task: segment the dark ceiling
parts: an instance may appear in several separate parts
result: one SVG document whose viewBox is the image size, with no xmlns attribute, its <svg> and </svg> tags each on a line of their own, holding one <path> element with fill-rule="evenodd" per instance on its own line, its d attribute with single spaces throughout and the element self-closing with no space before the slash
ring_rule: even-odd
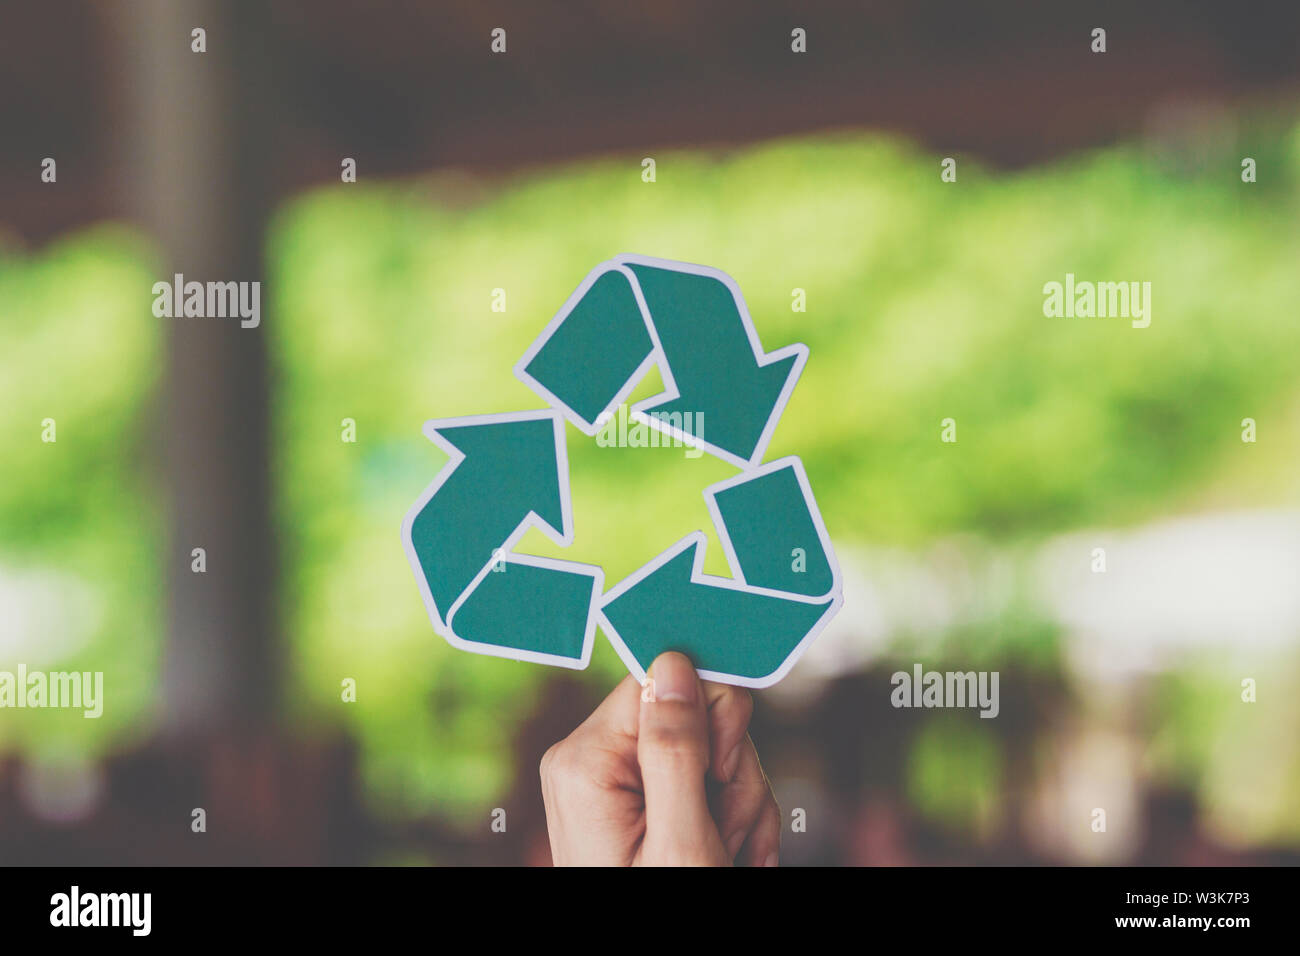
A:
<svg viewBox="0 0 1300 956">
<path fill-rule="evenodd" d="M 990 3 L 925 0 L 793 2 L 789 0 L 656 0 L 635 5 L 615 0 L 444 0 L 440 2 L 271 0 L 256 5 L 262 28 L 266 101 L 276 115 L 276 194 L 337 176 L 340 156 L 354 156 L 367 175 L 404 173 L 451 165 L 501 170 L 592 153 L 647 150 L 672 144 L 733 143 L 810 130 L 851 125 L 900 131 L 944 151 L 973 153 L 998 164 L 1021 165 L 1133 133 L 1156 106 L 1171 99 L 1294 96 L 1300 76 L 1300 3 L 1173 2 L 1063 4 L 1029 0 Z M 0 32 L 0 228 L 35 242 L 86 221 L 127 212 L 118 191 L 129 58 L 140 0 L 49 0 L 5 5 Z M 39 163 L 44 156 L 58 157 L 61 189 L 38 189 Z M 259 55 L 251 49 L 229 50 L 219 30 L 208 37 L 208 57 Z M 1108 29 L 1108 53 L 1090 53 L 1089 34 L 1096 25 Z M 507 29 L 507 53 L 495 56 L 488 48 L 493 27 Z M 807 29 L 808 54 L 790 53 L 790 30 Z M 178 0 L 202 26 L 209 0 Z"/>
</svg>

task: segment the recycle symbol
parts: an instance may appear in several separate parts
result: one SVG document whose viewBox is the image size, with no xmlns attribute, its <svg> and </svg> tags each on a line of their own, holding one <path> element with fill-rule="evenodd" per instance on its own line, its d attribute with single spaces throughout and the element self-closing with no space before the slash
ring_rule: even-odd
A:
<svg viewBox="0 0 1300 956">
<path fill-rule="evenodd" d="M 764 463 L 763 455 L 809 354 L 803 343 L 764 353 L 738 286 L 729 276 L 711 267 L 623 254 L 593 269 L 516 364 L 514 374 L 547 401 L 549 408 L 427 421 L 423 433 L 451 458 L 404 517 L 402 539 L 434 627 L 453 646 L 473 652 L 580 669 L 589 663 L 597 622 L 638 681 L 658 654 L 673 649 L 688 654 L 704 679 L 761 688 L 779 681 L 843 604 L 840 571 L 801 460 L 795 455 Z M 685 536 L 607 592 L 600 567 L 518 553 L 513 547 L 534 526 L 560 546 L 572 545 L 574 535 L 564 421 L 593 437 L 653 366 L 658 368 L 665 391 L 631 406 L 630 419 L 738 467 L 739 474 L 705 488 L 703 494 L 730 568 L 731 578 L 703 574 L 707 538 L 701 530 Z"/>
</svg>

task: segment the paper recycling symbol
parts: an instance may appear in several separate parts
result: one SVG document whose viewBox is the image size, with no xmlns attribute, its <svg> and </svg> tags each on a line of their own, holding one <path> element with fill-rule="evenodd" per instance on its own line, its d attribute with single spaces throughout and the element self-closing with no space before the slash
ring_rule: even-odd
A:
<svg viewBox="0 0 1300 956">
<path fill-rule="evenodd" d="M 452 645 L 468 651 L 581 669 L 589 663 L 597 621 L 637 680 L 660 652 L 677 649 L 689 655 L 704 679 L 761 688 L 780 680 L 842 604 L 840 571 L 800 458 L 791 456 L 763 464 L 764 453 L 809 354 L 801 343 L 764 353 L 737 284 L 715 268 L 624 254 L 598 266 L 587 276 L 515 366 L 515 375 L 549 403 L 546 409 L 428 421 L 423 432 L 451 458 L 405 516 L 402 538 L 435 629 Z M 574 541 L 564 419 L 592 437 L 654 365 L 666 389 L 632 407 L 630 418 L 736 466 L 740 473 L 703 491 L 732 578 L 703 574 L 706 536 L 699 530 L 683 538 L 606 592 L 601 567 L 516 553 L 513 549 L 529 528 L 536 527 L 562 547 Z"/>
</svg>

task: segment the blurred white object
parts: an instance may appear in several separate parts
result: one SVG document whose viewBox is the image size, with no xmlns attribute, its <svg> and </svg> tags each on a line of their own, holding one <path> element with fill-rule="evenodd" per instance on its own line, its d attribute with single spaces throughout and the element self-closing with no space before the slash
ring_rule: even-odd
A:
<svg viewBox="0 0 1300 956">
<path fill-rule="evenodd" d="M 1188 651 L 1212 648 L 1256 652 L 1282 649 L 1300 640 L 1300 513 L 1289 511 L 1259 511 L 1215 514 L 1167 520 L 1127 532 L 1099 532 L 1072 535 L 1048 545 L 1038 563 L 1040 597 L 1067 632 L 1070 658 L 1075 670 L 1094 678 L 1111 679 L 1167 668 Z M 1092 571 L 1093 548 L 1105 548 L 1106 571 Z"/>
<path fill-rule="evenodd" d="M 1021 568 L 1030 568 L 1029 593 L 1045 617 L 1063 627 L 1070 668 L 1085 678 L 1111 683 L 1177 665 L 1179 656 L 1193 650 L 1209 649 L 1258 653 L 1300 644 L 1300 511 L 1249 511 L 1211 514 L 1159 521 L 1124 533 L 1100 530 L 1075 533 L 1048 542 L 1026 563 L 974 541 L 946 541 L 922 554 L 897 551 L 840 550 L 845 599 L 843 610 L 817 639 L 789 676 L 767 693 L 778 706 L 794 707 L 817 696 L 822 684 L 836 676 L 862 671 L 904 635 L 919 654 L 954 627 L 997 618 L 1015 596 Z M 1105 572 L 1094 572 L 1094 549 L 1105 549 Z"/>
<path fill-rule="evenodd" d="M 102 603 L 89 585 L 78 577 L 50 570 L 16 570 L 0 566 L 0 665 L 22 662 L 31 670 L 38 670 L 72 655 L 86 644 L 99 625 Z"/>
</svg>

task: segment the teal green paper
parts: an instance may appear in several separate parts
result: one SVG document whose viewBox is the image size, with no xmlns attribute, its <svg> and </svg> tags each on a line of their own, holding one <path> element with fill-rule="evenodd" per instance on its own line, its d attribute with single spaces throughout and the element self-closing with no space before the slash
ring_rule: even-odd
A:
<svg viewBox="0 0 1300 956">
<path fill-rule="evenodd" d="M 558 530 L 563 525 L 551 421 L 543 420 L 474 425 L 439 429 L 438 434 L 464 454 L 464 460 L 417 516 L 412 527 L 412 540 L 435 602 L 445 617 L 453 603 L 531 510 Z"/>
<path fill-rule="evenodd" d="M 653 346 L 628 277 L 619 271 L 609 271 L 600 276 L 568 315 L 566 320 L 527 366 L 528 373 L 544 383 L 586 422 L 594 424 L 600 414 L 651 354 Z"/>
<path fill-rule="evenodd" d="M 638 281 L 680 397 L 640 406 L 647 414 L 695 413 L 704 415 L 707 440 L 742 459 L 750 459 L 796 362 L 794 354 L 762 367 L 756 364 L 734 297 L 724 283 L 709 276 L 633 264 L 631 268 Z"/>
<path fill-rule="evenodd" d="M 594 606 L 603 584 L 603 571 L 593 566 L 514 553 L 513 546 L 533 526 L 562 546 L 573 542 L 563 420 L 555 411 L 541 410 L 426 422 L 425 434 L 451 458 L 407 515 L 403 525 L 403 541 L 433 625 L 454 646 L 477 652 L 569 667 L 586 667 L 595 631 Z"/>
<path fill-rule="evenodd" d="M 581 657 L 585 630 L 592 597 L 591 579 L 587 575 L 508 562 L 502 572 L 489 572 L 456 612 L 453 623 L 456 633 L 465 640 L 576 659 Z"/>
<path fill-rule="evenodd" d="M 545 399 L 549 409 L 430 421 L 424 433 L 452 458 L 406 515 L 402 537 L 434 628 L 456 648 L 566 667 L 586 667 L 597 623 L 638 681 L 663 650 L 688 654 L 704 679 L 761 688 L 780 680 L 843 603 L 839 568 L 800 459 L 791 456 L 764 464 L 764 454 L 809 354 L 802 343 L 764 352 L 740 291 L 731 277 L 713 268 L 625 254 L 592 270 L 515 365 L 516 376 Z M 664 390 L 632 406 L 631 418 L 733 465 L 738 473 L 703 490 L 729 569 L 729 577 L 703 574 L 707 538 L 700 530 L 684 537 L 606 592 L 599 567 L 517 553 L 514 545 L 534 526 L 563 547 L 573 542 L 564 421 L 592 437 L 655 366 Z"/>
<path fill-rule="evenodd" d="M 602 612 L 644 671 L 661 652 L 675 649 L 688 655 L 699 669 L 757 681 L 777 671 L 833 603 L 809 604 L 712 585 L 691 582 L 692 570 L 704 544 L 701 538 L 603 608 Z"/>
<path fill-rule="evenodd" d="M 798 471 L 791 465 L 718 492 L 714 497 L 745 580 L 749 585 L 814 597 L 826 595 L 834 588 L 834 574 L 800 486 Z"/>
</svg>

